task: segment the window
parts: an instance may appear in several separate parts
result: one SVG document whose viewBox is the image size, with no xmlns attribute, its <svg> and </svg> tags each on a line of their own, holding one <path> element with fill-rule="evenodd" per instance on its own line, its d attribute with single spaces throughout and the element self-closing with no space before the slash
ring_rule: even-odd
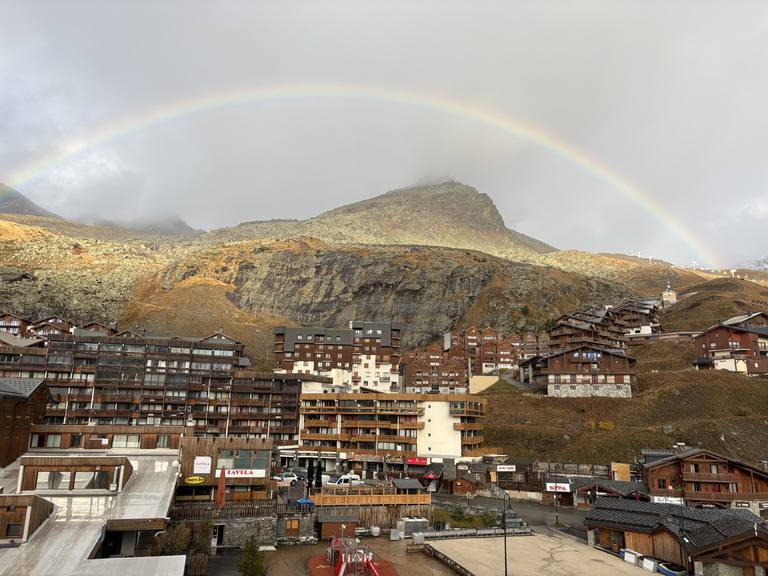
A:
<svg viewBox="0 0 768 576">
<path fill-rule="evenodd" d="M 157 440 L 157 448 L 170 448 L 170 440 L 171 436 L 169 435 L 158 435 Z"/>
<path fill-rule="evenodd" d="M 661 479 L 657 479 L 657 487 L 660 489 L 666 489 L 667 487 L 667 483 L 666 479 L 660 478 Z"/>
<path fill-rule="evenodd" d="M 61 435 L 54 435 L 52 434 L 47 436 L 46 441 L 46 447 L 50 448 L 55 446 L 56 448 L 60 447 L 61 441 Z"/>
<path fill-rule="evenodd" d="M 115 434 L 113 437 L 113 448 L 140 448 L 141 435 L 123 435 Z"/>
<path fill-rule="evenodd" d="M 270 453 L 268 450 L 220 450 L 216 464 L 219 469 L 223 466 L 229 469 L 260 469 L 265 470 L 269 467 Z"/>
<path fill-rule="evenodd" d="M 6 538 L 17 538 L 21 536 L 22 532 L 22 524 L 8 524 L 6 530 Z"/>
<path fill-rule="evenodd" d="M 718 465 L 716 464 L 710 464 L 710 473 L 715 474 L 719 473 L 718 472 Z"/>
</svg>

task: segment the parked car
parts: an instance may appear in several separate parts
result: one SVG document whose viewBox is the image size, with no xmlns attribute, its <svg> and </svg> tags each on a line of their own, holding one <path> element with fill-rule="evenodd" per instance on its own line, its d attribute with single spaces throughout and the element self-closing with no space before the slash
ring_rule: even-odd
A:
<svg viewBox="0 0 768 576">
<path fill-rule="evenodd" d="M 360 476 L 357 474 L 353 474 L 345 474 L 338 476 L 332 476 L 326 485 L 333 486 L 352 486 L 363 485 L 364 483 Z"/>
<path fill-rule="evenodd" d="M 272 479 L 279 482 L 290 483 L 291 486 L 295 485 L 295 483 L 301 480 L 296 474 L 285 472 L 272 477 Z"/>
</svg>

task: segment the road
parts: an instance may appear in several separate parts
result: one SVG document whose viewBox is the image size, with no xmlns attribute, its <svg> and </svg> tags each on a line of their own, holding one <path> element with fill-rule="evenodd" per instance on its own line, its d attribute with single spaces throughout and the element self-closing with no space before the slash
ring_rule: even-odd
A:
<svg viewBox="0 0 768 576">
<path fill-rule="evenodd" d="M 508 509 L 514 510 L 530 527 L 542 527 L 555 522 L 555 511 L 553 506 L 526 501 L 508 500 Z M 557 516 L 559 523 L 569 527 L 566 532 L 586 541 L 587 537 L 586 530 L 582 524 L 587 511 L 583 509 L 559 506 Z M 500 499 L 480 497 L 475 497 L 469 500 L 465 497 L 446 493 L 433 494 L 433 502 L 446 502 L 467 504 L 471 506 L 481 506 L 488 509 L 501 509 L 505 503 Z"/>
</svg>

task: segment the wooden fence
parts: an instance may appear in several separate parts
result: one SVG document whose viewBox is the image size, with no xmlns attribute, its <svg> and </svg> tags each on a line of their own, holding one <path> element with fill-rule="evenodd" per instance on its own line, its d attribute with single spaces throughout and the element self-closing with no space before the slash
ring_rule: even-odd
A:
<svg viewBox="0 0 768 576">
<path fill-rule="evenodd" d="M 314 507 L 312 504 L 278 504 L 271 500 L 256 500 L 254 501 L 240 501 L 236 503 L 228 503 L 222 508 L 216 508 L 215 503 L 210 501 L 202 502 L 197 501 L 176 503 L 170 508 L 169 517 L 174 521 L 190 521 L 210 519 L 232 519 L 266 517 L 276 515 L 307 514 L 312 512 Z"/>
</svg>

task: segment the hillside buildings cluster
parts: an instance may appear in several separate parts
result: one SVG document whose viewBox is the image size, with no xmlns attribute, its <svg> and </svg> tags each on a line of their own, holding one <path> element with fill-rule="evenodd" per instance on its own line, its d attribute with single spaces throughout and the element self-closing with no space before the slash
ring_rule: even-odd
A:
<svg viewBox="0 0 768 576">
<path fill-rule="evenodd" d="M 400 324 L 353 322 L 347 330 L 307 328 L 275 329 L 275 372 L 254 372 L 241 344 L 220 332 L 204 338 L 148 337 L 129 331 L 118 333 L 100 325 L 78 328 L 53 317 L 42 324 L 61 328 L 38 337 L 42 345 L 17 346 L 15 341 L 0 347 L 0 380 L 45 382 L 45 398 L 35 401 L 34 417 L 22 420 L 31 432 L 29 446 L 44 448 L 165 448 L 177 446 L 184 429 L 196 437 L 262 438 L 271 440 L 283 464 L 303 465 L 317 459 L 325 470 L 354 468 L 372 474 L 383 472 L 401 474 L 407 469 L 407 458 L 458 458 L 481 449 L 485 401 L 465 395 L 465 387 L 446 395 L 404 394 L 400 388 Z M 14 420 L 7 428 L 12 447 L 5 459 L 12 461 L 27 447 Z"/>
<path fill-rule="evenodd" d="M 0 468 L 20 458 L 15 494 L 0 494 L 0 543 L 23 542 L 56 565 L 63 543 L 76 542 L 76 556 L 107 559 L 128 574 L 135 556 L 147 554 L 156 535 L 177 523 L 210 519 L 215 527 L 211 545 L 242 546 L 248 534 L 256 533 L 263 544 L 313 543 L 336 534 L 341 527 L 392 526 L 415 514 L 432 520 L 431 490 L 460 494 L 493 494 L 589 509 L 586 522 L 590 544 L 618 553 L 622 551 L 721 573 L 768 565 L 768 470 L 704 449 L 644 450 L 641 465 L 574 465 L 487 454 L 483 448 L 486 401 L 464 393 L 470 366 L 508 367 L 545 384 L 554 396 L 558 385 L 585 394 L 619 395 L 609 389 L 632 384 L 634 361 L 626 354 L 629 330 L 651 335 L 659 327 L 641 306 L 625 306 L 613 311 L 581 311 L 563 316 L 536 338 L 503 337 L 490 330 L 469 330 L 451 339 L 447 351 L 435 344 L 419 355 L 399 352 L 400 324 L 353 322 L 348 329 L 284 328 L 275 329 L 275 372 L 253 372 L 242 344 L 220 332 L 204 338 L 160 338 L 94 327 L 37 335 L 42 343 L 26 346 L 4 342 L 0 349 Z M 698 336 L 697 345 L 712 356 L 698 367 L 738 367 L 725 351 L 759 362 L 768 315 L 749 315 L 724 322 Z M 357 475 L 364 486 L 298 488 L 312 503 L 289 500 L 275 473 L 288 467 L 309 465 Z M 92 499 L 90 522 L 69 522 L 44 497 L 76 494 Z M 143 573 L 183 574 L 185 563 L 177 558 L 142 563 Z M 11 570 L 23 569 L 22 556 L 9 556 Z M 48 518 L 51 525 L 39 539 L 30 537 Z M 74 560 L 72 572 L 89 573 Z"/>
</svg>

